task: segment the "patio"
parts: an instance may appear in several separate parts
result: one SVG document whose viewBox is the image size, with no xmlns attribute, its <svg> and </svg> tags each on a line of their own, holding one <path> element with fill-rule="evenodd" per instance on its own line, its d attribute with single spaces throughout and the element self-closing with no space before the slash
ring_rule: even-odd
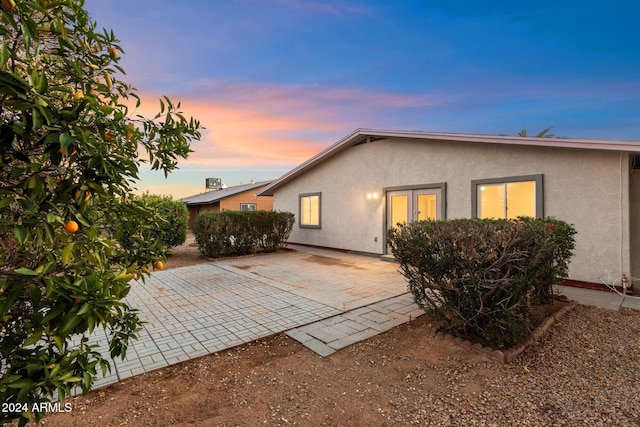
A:
<svg viewBox="0 0 640 427">
<path fill-rule="evenodd" d="M 104 386 L 132 376 L 229 348 L 280 332 L 284 332 L 324 357 L 339 349 L 375 335 L 419 316 L 423 312 L 416 306 L 395 263 L 382 262 L 377 258 L 296 246 L 296 251 L 224 260 L 154 272 L 146 282 L 134 285 L 126 301 L 140 311 L 140 317 L 145 323 L 138 340 L 131 343 L 125 360 L 113 359 L 111 374 L 97 380 L 94 387 Z M 108 354 L 108 340 L 103 330 L 95 330 L 92 340 L 103 354 Z"/>
<path fill-rule="evenodd" d="M 283 332 L 322 356 L 327 356 L 340 349 L 414 319 L 423 313 L 414 302 L 403 277 L 398 271 L 398 265 L 392 262 L 382 262 L 379 258 L 294 245 L 295 250 L 283 253 L 227 259 L 155 272 L 145 283 L 135 284 L 127 298 L 128 304 L 140 310 L 140 318 L 145 322 L 137 340 L 131 343 L 125 360 L 113 359 L 111 373 L 97 380 L 94 388 L 114 383 L 123 379 Z M 640 309 L 640 299 L 599 291 L 560 287 L 560 292 L 581 303 L 616 310 L 620 307 Z M 103 354 L 108 355 L 108 340 L 103 330 L 97 329 L 91 338 Z"/>
</svg>

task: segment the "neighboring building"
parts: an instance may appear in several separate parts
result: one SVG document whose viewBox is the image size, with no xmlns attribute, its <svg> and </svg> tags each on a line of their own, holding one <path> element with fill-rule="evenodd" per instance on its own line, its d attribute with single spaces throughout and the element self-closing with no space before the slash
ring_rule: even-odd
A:
<svg viewBox="0 0 640 427">
<path fill-rule="evenodd" d="M 195 219 L 200 212 L 207 211 L 215 211 L 228 210 L 241 211 L 248 210 L 252 211 L 259 210 L 273 210 L 273 198 L 270 196 L 256 196 L 256 193 L 272 181 L 265 181 L 240 185 L 207 192 L 181 199 L 186 205 L 189 211 L 189 228 L 192 228 Z"/>
<path fill-rule="evenodd" d="M 475 135 L 359 129 L 292 170 L 260 191 L 259 196 L 274 196 L 274 208 L 293 212 L 298 220 L 290 236 L 290 242 L 383 255 L 389 252 L 385 241 L 387 228 L 399 222 L 431 218 L 443 219 L 478 217 L 552 216 L 575 225 L 577 232 L 575 253 L 569 270 L 570 280 L 612 284 L 625 275 L 640 277 L 640 142 L 622 141 Z"/>
</svg>

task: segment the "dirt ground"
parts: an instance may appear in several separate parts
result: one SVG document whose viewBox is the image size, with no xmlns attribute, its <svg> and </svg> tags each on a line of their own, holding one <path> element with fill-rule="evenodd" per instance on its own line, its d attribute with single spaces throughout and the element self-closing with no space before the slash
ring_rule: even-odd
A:
<svg viewBox="0 0 640 427">
<path fill-rule="evenodd" d="M 459 399 L 479 399 L 493 378 L 516 366 L 501 365 L 476 352 L 463 348 L 452 341 L 435 338 L 427 317 L 424 317 L 342 350 L 324 359 L 285 335 L 281 334 L 128 379 L 70 400 L 72 410 L 67 413 L 47 414 L 40 425 L 49 426 L 185 426 L 330 425 L 353 426 L 431 424 L 424 421 L 426 408 L 419 403 L 426 397 L 445 407 L 453 386 Z M 201 256 L 191 241 L 175 250 L 167 261 L 167 268 L 208 261 Z"/>
</svg>

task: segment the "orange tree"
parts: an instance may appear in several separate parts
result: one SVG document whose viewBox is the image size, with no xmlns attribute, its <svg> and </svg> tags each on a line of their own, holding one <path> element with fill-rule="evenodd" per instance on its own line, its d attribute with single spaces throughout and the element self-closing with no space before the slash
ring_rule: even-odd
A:
<svg viewBox="0 0 640 427">
<path fill-rule="evenodd" d="M 159 114 L 150 120 L 133 114 L 128 107 L 139 104 L 135 89 L 118 79 L 124 72 L 118 64 L 121 49 L 112 32 L 99 30 L 85 9 L 82 0 L 0 0 L 0 401 L 3 405 L 0 422 L 17 417 L 23 425 L 33 414 L 38 421 L 42 416 L 40 403 L 56 398 L 63 401 L 75 386 L 86 393 L 99 372 L 109 369 L 109 362 L 88 343 L 88 335 L 96 328 L 104 328 L 109 337 L 111 357 L 124 357 L 129 341 L 135 338 L 141 323 L 135 310 L 122 301 L 129 291 L 131 280 L 149 274 L 149 266 L 161 257 L 161 247 L 144 241 L 131 250 L 122 249 L 111 225 L 115 217 L 133 217 L 148 214 L 135 203 L 128 202 L 141 163 L 148 160 L 152 168 L 168 173 L 190 152 L 189 141 L 200 138 L 200 124 L 192 118 L 185 118 L 167 97 L 160 101 Z M 151 214 L 147 223 L 160 220 Z"/>
</svg>

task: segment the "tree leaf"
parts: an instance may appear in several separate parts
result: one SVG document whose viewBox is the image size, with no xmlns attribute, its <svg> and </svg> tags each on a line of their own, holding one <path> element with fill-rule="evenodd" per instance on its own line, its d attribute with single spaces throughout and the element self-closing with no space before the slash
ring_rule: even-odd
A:
<svg viewBox="0 0 640 427">
<path fill-rule="evenodd" d="M 33 125 L 34 129 L 38 129 L 41 128 L 44 123 L 44 117 L 36 106 L 32 110 L 33 121 Z"/>
<path fill-rule="evenodd" d="M 59 137 L 59 141 L 62 147 L 67 147 L 73 144 L 75 140 L 74 140 L 72 136 L 67 133 L 61 133 Z"/>
<path fill-rule="evenodd" d="M 18 388 L 23 389 L 28 388 L 32 388 L 35 384 L 33 380 L 26 378 L 25 378 L 13 382 L 8 384 L 9 389 L 10 388 Z"/>
<path fill-rule="evenodd" d="M 24 267 L 20 267 L 22 268 L 14 269 L 15 273 L 22 275 L 29 276 L 36 276 L 39 274 L 38 273 L 30 269 Z"/>
<path fill-rule="evenodd" d="M 45 231 L 50 242 L 53 243 L 55 240 L 55 232 L 51 224 L 49 223 L 44 223 L 44 225 Z"/>
<path fill-rule="evenodd" d="M 13 231 L 20 245 L 23 245 L 27 235 L 27 231 L 26 228 L 22 227 L 15 227 Z"/>
<path fill-rule="evenodd" d="M 54 341 L 59 350 L 62 351 L 63 349 L 63 341 L 61 337 L 57 335 L 53 336 L 52 337 L 52 338 Z"/>
<path fill-rule="evenodd" d="M 69 263 L 71 259 L 72 253 L 75 243 L 76 242 L 72 242 L 68 244 L 67 244 L 63 250 L 61 256 L 62 265 L 65 266 Z"/>
<path fill-rule="evenodd" d="M 5 208 L 10 205 L 13 200 L 13 198 L 11 197 L 6 197 L 0 200 L 0 210 L 4 209 Z"/>
<path fill-rule="evenodd" d="M 83 305 L 77 313 L 77 316 L 80 316 L 85 314 L 90 311 L 92 306 L 90 303 L 87 302 L 83 304 Z"/>
<path fill-rule="evenodd" d="M 23 346 L 28 346 L 36 344 L 40 339 L 42 335 L 42 331 L 40 330 L 38 331 L 37 331 L 24 341 Z"/>
<path fill-rule="evenodd" d="M 1 47 L 0 50 L 0 68 L 4 67 L 7 63 L 10 58 L 10 52 L 6 45 L 7 44 L 3 42 Z"/>
</svg>

